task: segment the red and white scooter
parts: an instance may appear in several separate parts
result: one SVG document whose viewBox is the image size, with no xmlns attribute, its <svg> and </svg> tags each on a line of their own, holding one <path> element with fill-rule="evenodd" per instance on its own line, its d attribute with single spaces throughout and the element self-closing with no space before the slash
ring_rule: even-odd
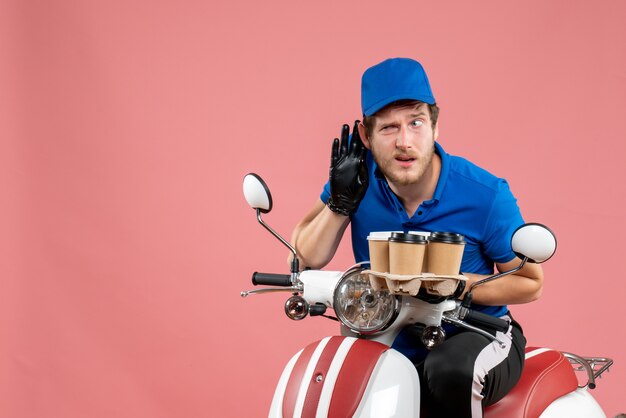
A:
<svg viewBox="0 0 626 418">
<path fill-rule="evenodd" d="M 420 388 L 418 375 L 414 366 L 406 357 L 390 347 L 398 333 L 407 326 L 417 324 L 422 328 L 422 341 L 428 348 L 440 343 L 445 337 L 441 324 L 446 323 L 472 330 L 497 341 L 496 333 L 484 331 L 505 329 L 509 324 L 502 320 L 470 309 L 469 304 L 456 300 L 451 296 L 434 298 L 421 290 L 417 296 L 394 294 L 387 288 L 372 286 L 369 272 L 363 265 L 356 265 L 344 272 L 313 270 L 300 271 L 295 249 L 261 219 L 261 214 L 272 210 L 272 198 L 266 183 L 257 174 L 248 174 L 244 179 L 244 195 L 249 205 L 256 210 L 258 221 L 287 247 L 294 255 L 290 274 L 253 273 L 252 284 L 273 287 L 241 292 L 242 296 L 280 291 L 292 292 L 284 307 L 288 318 L 299 320 L 309 315 L 338 319 L 341 323 L 341 335 L 328 337 L 307 345 L 288 362 L 277 385 L 268 417 L 298 418 L 313 417 L 357 418 L 420 417 Z M 587 358 L 546 348 L 528 347 L 522 377 L 512 391 L 500 401 L 485 410 L 484 417 L 596 418 L 606 416 L 588 389 L 594 389 L 596 379 L 613 364 L 609 358 Z M 526 224 L 517 230 L 512 238 L 512 248 L 523 262 L 514 270 L 496 275 L 475 283 L 470 290 L 488 281 L 499 279 L 518 270 L 527 262 L 543 263 L 556 251 L 556 241 L 551 231 L 540 224 Z M 586 383 L 580 385 L 575 370 L 586 372 Z M 325 315 L 328 308 L 333 309 L 336 318 Z"/>
</svg>

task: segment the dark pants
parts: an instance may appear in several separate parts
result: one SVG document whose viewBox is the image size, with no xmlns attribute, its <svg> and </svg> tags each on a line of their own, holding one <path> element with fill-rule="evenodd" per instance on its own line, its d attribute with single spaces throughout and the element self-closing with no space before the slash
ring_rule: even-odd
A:
<svg viewBox="0 0 626 418">
<path fill-rule="evenodd" d="M 496 402 L 512 389 L 519 379 L 523 368 L 526 340 L 519 325 L 514 320 L 506 333 L 497 333 L 497 338 L 506 343 L 506 348 L 501 348 L 499 344 L 484 336 L 472 331 L 463 331 L 449 338 L 430 352 L 423 361 L 416 364 L 421 382 L 422 413 L 429 418 L 441 417 L 446 418 L 473 418 L 482 417 L 482 408 Z"/>
</svg>

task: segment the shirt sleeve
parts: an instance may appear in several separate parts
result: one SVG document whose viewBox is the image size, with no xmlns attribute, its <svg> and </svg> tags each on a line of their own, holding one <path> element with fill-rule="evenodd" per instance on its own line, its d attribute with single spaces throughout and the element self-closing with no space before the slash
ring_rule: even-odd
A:
<svg viewBox="0 0 626 418">
<path fill-rule="evenodd" d="M 488 216 L 483 235 L 483 247 L 485 254 L 495 262 L 500 263 L 505 263 L 514 259 L 515 255 L 511 248 L 511 238 L 516 229 L 524 223 L 520 210 L 517 204 L 517 200 L 513 195 L 506 180 L 501 178 L 498 191 L 493 201 L 491 209 Z"/>
</svg>

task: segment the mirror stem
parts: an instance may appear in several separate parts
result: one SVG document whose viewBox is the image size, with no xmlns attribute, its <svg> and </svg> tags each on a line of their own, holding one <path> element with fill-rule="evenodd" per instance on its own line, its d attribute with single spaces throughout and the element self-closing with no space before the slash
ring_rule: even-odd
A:
<svg viewBox="0 0 626 418">
<path fill-rule="evenodd" d="M 476 282 L 471 285 L 470 288 L 463 298 L 463 303 L 462 303 L 464 307 L 469 308 L 472 300 L 472 292 L 474 288 L 481 285 L 504 276 L 512 274 L 522 269 L 525 264 L 529 260 L 528 257 L 524 257 L 521 262 L 518 266 L 511 270 L 487 277 Z"/>
<path fill-rule="evenodd" d="M 299 265 L 297 253 L 294 247 L 288 242 L 283 238 L 268 225 L 263 221 L 261 217 L 261 213 L 260 209 L 256 209 L 257 217 L 258 222 L 280 241 L 289 249 L 293 256 L 291 267 L 291 273 L 295 274 L 299 272 Z"/>
</svg>

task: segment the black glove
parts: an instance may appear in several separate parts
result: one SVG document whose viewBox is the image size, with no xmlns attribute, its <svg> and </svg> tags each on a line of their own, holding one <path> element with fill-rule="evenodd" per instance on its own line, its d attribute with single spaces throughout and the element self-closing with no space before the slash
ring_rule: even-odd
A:
<svg viewBox="0 0 626 418">
<path fill-rule="evenodd" d="M 359 121 L 357 120 L 354 125 L 350 146 L 348 151 L 349 126 L 344 124 L 342 128 L 341 137 L 341 142 L 335 137 L 332 147 L 330 171 L 330 197 L 326 205 L 334 212 L 346 216 L 348 216 L 356 210 L 360 202 L 364 196 L 368 186 L 368 173 L 365 158 L 367 151 L 363 144 L 359 135 L 358 128 Z"/>
</svg>

